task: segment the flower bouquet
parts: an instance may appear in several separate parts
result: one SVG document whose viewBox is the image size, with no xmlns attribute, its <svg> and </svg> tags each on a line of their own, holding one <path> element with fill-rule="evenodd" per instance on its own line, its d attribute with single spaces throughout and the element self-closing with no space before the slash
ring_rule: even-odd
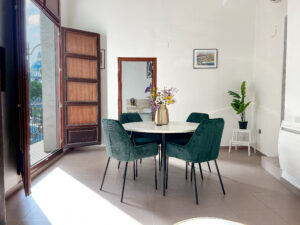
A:
<svg viewBox="0 0 300 225">
<path fill-rule="evenodd" d="M 165 88 L 161 90 L 155 88 L 151 85 L 145 89 L 145 93 L 150 93 L 149 99 L 150 101 L 152 112 L 155 112 L 155 121 L 156 125 L 165 125 L 169 123 L 169 119 L 168 110 L 166 106 L 175 103 L 174 95 L 177 91 L 177 89 L 175 88 Z"/>
</svg>

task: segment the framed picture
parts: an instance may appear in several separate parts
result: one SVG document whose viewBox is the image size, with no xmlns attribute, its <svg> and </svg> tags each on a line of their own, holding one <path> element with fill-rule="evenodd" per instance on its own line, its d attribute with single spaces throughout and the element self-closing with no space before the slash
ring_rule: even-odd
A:
<svg viewBox="0 0 300 225">
<path fill-rule="evenodd" d="M 213 69 L 217 68 L 218 64 L 218 49 L 194 49 L 193 56 L 193 65 L 194 69 Z"/>
<path fill-rule="evenodd" d="M 106 50 L 102 49 L 100 51 L 100 69 L 105 69 L 105 51 Z"/>
</svg>

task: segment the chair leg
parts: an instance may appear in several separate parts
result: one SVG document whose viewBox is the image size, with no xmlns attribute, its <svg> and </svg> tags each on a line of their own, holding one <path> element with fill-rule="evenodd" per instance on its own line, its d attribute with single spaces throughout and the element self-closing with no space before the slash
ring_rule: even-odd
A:
<svg viewBox="0 0 300 225">
<path fill-rule="evenodd" d="M 188 177 L 188 170 L 187 172 L 188 166 L 188 162 L 186 162 L 186 181 Z"/>
<path fill-rule="evenodd" d="M 195 167 L 193 162 L 192 164 L 192 168 L 194 179 L 195 193 L 196 203 L 198 206 L 198 196 L 197 185 L 196 180 Z"/>
<path fill-rule="evenodd" d="M 192 183 L 193 175 L 193 171 L 191 167 L 191 175 L 190 173 L 191 177 L 191 181 Z M 192 162 L 192 164 L 193 164 L 193 163 Z"/>
<path fill-rule="evenodd" d="M 136 177 L 138 177 L 138 161 L 137 160 L 135 161 L 136 165 Z"/>
<path fill-rule="evenodd" d="M 102 181 L 101 185 L 100 190 L 102 190 L 105 178 L 107 171 L 110 161 L 110 157 L 109 156 L 107 162 L 106 166 L 102 180 Z"/>
<path fill-rule="evenodd" d="M 134 181 L 136 177 L 136 173 L 135 166 L 136 164 L 134 159 L 133 164 L 133 177 Z"/>
<path fill-rule="evenodd" d="M 156 160 L 156 156 L 154 156 L 155 170 L 155 187 L 157 191 L 157 171 Z"/>
<path fill-rule="evenodd" d="M 118 164 L 118 169 L 119 169 L 121 162 L 120 160 Z"/>
<path fill-rule="evenodd" d="M 168 156 L 166 160 L 167 160 L 166 176 L 166 189 L 168 189 L 168 172 L 169 162 L 169 158 Z"/>
<path fill-rule="evenodd" d="M 128 162 L 126 162 L 125 167 L 124 174 L 123 178 L 124 176 L 123 182 L 122 193 L 121 198 L 121 202 L 123 202 L 124 191 L 125 187 L 126 178 L 127 170 Z"/>
<path fill-rule="evenodd" d="M 159 163 L 158 161 L 159 166 L 159 170 L 161 170 L 161 154 L 160 147 L 159 147 L 158 151 L 159 159 Z"/>
<path fill-rule="evenodd" d="M 219 170 L 217 163 L 217 162 L 218 161 L 214 160 L 217 171 L 219 178 L 222 189 L 224 196 L 226 194 L 225 191 L 222 180 Z"/>
<path fill-rule="evenodd" d="M 140 165 L 142 163 L 142 159 L 140 159 Z"/>
<path fill-rule="evenodd" d="M 203 180 L 203 176 L 201 164 L 202 163 L 198 163 L 201 177 L 202 181 Z"/>
<path fill-rule="evenodd" d="M 210 173 L 211 173 L 211 169 L 209 161 L 207 161 L 208 168 Z"/>
</svg>

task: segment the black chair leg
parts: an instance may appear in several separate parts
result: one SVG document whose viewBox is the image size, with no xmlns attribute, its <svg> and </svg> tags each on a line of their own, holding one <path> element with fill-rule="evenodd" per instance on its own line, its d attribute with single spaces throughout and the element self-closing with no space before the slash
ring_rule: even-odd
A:
<svg viewBox="0 0 300 225">
<path fill-rule="evenodd" d="M 157 171 L 156 160 L 156 156 L 154 156 L 155 168 L 155 187 L 157 191 Z"/>
<path fill-rule="evenodd" d="M 191 175 L 190 173 L 191 177 L 191 181 L 192 183 L 193 176 L 193 172 L 191 167 Z M 192 162 L 192 164 L 193 164 L 193 163 Z"/>
<path fill-rule="evenodd" d="M 169 162 L 169 158 L 168 156 L 166 160 L 167 160 L 166 176 L 166 189 L 168 189 L 168 172 Z"/>
<path fill-rule="evenodd" d="M 211 173 L 211 170 L 209 161 L 207 161 L 208 168 L 210 173 Z"/>
<path fill-rule="evenodd" d="M 110 161 L 110 157 L 109 156 L 107 162 L 106 166 L 102 180 L 102 181 L 101 185 L 100 190 L 102 190 L 105 178 L 107 171 Z"/>
<path fill-rule="evenodd" d="M 119 169 L 121 162 L 120 160 L 118 164 L 118 169 Z"/>
<path fill-rule="evenodd" d="M 136 171 L 135 167 L 136 163 L 134 159 L 133 164 L 133 177 L 134 181 L 136 177 Z"/>
<path fill-rule="evenodd" d="M 125 187 L 126 178 L 127 170 L 128 162 L 126 162 L 125 167 L 124 174 L 123 178 L 124 176 L 123 182 L 122 193 L 121 198 L 121 202 L 123 202 L 124 191 Z"/>
<path fill-rule="evenodd" d="M 158 151 L 159 159 L 159 163 L 158 161 L 159 165 L 159 170 L 161 170 L 161 152 L 159 147 Z"/>
<path fill-rule="evenodd" d="M 192 168 L 194 179 L 195 193 L 196 203 L 198 206 L 198 194 L 197 187 L 196 176 L 194 163 L 192 163 Z"/>
<path fill-rule="evenodd" d="M 214 160 L 217 171 L 219 178 L 222 189 L 224 196 L 226 194 L 225 191 L 222 180 L 219 170 L 217 163 L 217 162 L 218 161 Z"/>
<path fill-rule="evenodd" d="M 187 172 L 188 166 L 188 162 L 186 162 L 186 181 L 188 177 L 188 170 Z"/>
<path fill-rule="evenodd" d="M 137 160 L 135 161 L 136 165 L 136 177 L 138 177 L 138 161 Z"/>
<path fill-rule="evenodd" d="M 201 177 L 202 181 L 203 179 L 203 174 L 202 170 L 201 163 L 198 163 Z"/>
</svg>

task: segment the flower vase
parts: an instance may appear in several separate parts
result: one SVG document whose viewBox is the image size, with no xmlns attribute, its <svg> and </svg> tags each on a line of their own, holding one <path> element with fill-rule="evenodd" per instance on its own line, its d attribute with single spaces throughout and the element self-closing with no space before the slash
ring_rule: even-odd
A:
<svg viewBox="0 0 300 225">
<path fill-rule="evenodd" d="M 155 123 L 157 126 L 166 125 L 169 123 L 169 115 L 168 110 L 166 106 L 167 105 L 160 105 L 160 107 L 156 110 L 155 115 Z"/>
</svg>

